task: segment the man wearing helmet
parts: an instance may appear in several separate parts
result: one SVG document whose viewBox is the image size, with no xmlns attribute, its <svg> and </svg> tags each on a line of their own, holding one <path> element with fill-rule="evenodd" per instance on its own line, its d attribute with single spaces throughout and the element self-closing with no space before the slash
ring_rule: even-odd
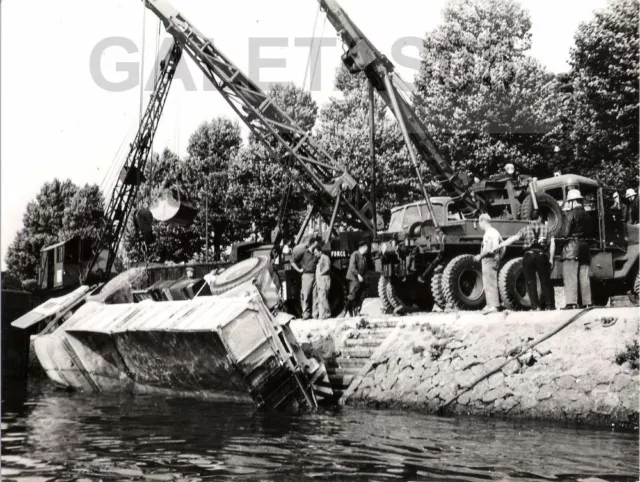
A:
<svg viewBox="0 0 640 482">
<path fill-rule="evenodd" d="M 631 224 L 639 224 L 639 216 L 640 206 L 638 202 L 638 198 L 637 194 L 635 190 L 630 188 L 626 191 L 625 198 L 625 202 L 622 207 L 623 217 L 626 223 Z"/>
<path fill-rule="evenodd" d="M 592 305 L 590 281 L 590 266 L 591 258 L 588 240 L 593 237 L 593 225 L 591 216 L 586 212 L 583 206 L 583 197 L 579 189 L 571 189 L 568 193 L 566 201 L 563 207 L 567 209 L 563 237 L 564 246 L 563 251 L 563 277 L 566 301 L 566 309 L 578 309 L 578 292 L 581 296 L 582 306 L 587 307 Z"/>
</svg>

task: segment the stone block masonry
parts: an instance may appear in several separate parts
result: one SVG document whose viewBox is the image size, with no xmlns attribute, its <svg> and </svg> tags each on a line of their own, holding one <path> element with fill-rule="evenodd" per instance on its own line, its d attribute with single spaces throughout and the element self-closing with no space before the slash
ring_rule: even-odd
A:
<svg viewBox="0 0 640 482">
<path fill-rule="evenodd" d="M 439 413 L 465 414 L 566 421 L 595 425 L 637 427 L 639 399 L 637 344 L 640 327 L 640 313 L 637 308 L 608 308 L 589 311 L 559 331 L 530 349 L 525 349 L 559 328 L 579 312 L 507 312 L 489 316 L 468 312 L 418 315 L 396 319 L 372 320 L 367 325 L 383 323 L 392 327 L 369 359 L 363 362 L 341 399 L 343 403 L 384 408 L 400 408 Z M 317 355 L 330 358 L 340 356 L 347 340 L 357 338 L 358 324 L 352 320 L 306 324 L 295 322 L 298 341 L 307 340 Z"/>
</svg>

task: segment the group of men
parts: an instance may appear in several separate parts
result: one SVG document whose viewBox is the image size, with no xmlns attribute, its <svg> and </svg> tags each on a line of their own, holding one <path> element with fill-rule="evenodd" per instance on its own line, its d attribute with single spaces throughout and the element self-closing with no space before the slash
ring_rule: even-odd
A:
<svg viewBox="0 0 640 482">
<path fill-rule="evenodd" d="M 571 189 L 562 207 L 566 214 L 562 233 L 556 238 L 550 236 L 547 226 L 538 210 L 532 210 L 527 226 L 507 240 L 503 240 L 500 234 L 491 224 L 491 217 L 484 213 L 479 220 L 479 226 L 484 232 L 481 252 L 475 259 L 482 262 L 482 273 L 487 305 L 483 312 L 487 314 L 498 311 L 501 307 L 498 286 L 498 273 L 500 262 L 506 247 L 520 241 L 524 242 L 523 268 L 527 292 L 533 310 L 551 310 L 556 308 L 551 277 L 557 244 L 562 246 L 562 272 L 567 309 L 592 306 L 590 279 L 590 268 L 591 258 L 589 241 L 595 237 L 594 220 L 584 208 L 582 193 L 577 189 Z M 625 221 L 631 224 L 637 224 L 637 206 L 634 219 L 629 214 L 637 203 L 635 190 L 627 190 L 628 207 L 624 215 Z M 541 296 L 538 296 L 538 278 L 540 285 Z"/>
<path fill-rule="evenodd" d="M 301 274 L 301 289 L 300 296 L 303 319 L 317 318 L 326 319 L 331 317 L 331 306 L 329 300 L 329 296 L 331 285 L 331 269 L 330 248 L 324 244 L 321 238 L 315 237 L 310 240 L 306 249 L 293 257 L 291 264 L 292 268 Z M 366 254 L 368 250 L 368 244 L 362 240 L 358 245 L 358 249 L 351 254 L 346 278 L 348 283 L 348 293 L 346 303 L 342 314 L 348 314 L 352 316 L 359 315 L 366 286 L 364 277 L 366 270 Z"/>
</svg>

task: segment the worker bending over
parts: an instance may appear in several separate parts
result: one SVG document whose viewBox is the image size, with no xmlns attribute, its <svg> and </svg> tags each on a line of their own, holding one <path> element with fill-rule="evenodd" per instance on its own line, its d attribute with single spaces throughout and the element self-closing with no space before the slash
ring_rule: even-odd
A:
<svg viewBox="0 0 640 482">
<path fill-rule="evenodd" d="M 549 237 L 548 229 L 538 210 L 534 209 L 530 215 L 529 224 L 515 235 L 499 244 L 497 251 L 513 244 L 518 241 L 524 241 L 523 268 L 527 292 L 533 311 L 544 310 L 553 310 L 555 306 L 553 287 L 551 281 L 551 271 L 554 262 L 555 248 L 555 240 Z M 541 289 L 541 297 L 539 300 L 537 283 L 539 278 Z"/>
</svg>

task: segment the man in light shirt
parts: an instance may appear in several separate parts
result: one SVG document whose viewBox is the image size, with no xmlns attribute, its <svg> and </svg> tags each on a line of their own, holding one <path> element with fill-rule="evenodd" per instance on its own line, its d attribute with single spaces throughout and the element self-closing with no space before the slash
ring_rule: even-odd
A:
<svg viewBox="0 0 640 482">
<path fill-rule="evenodd" d="M 475 257 L 476 262 L 482 260 L 482 275 L 486 301 L 486 306 L 483 310 L 483 314 L 488 314 L 498 312 L 500 305 L 498 286 L 498 272 L 501 259 L 504 253 L 504 248 L 499 250 L 499 245 L 503 240 L 500 234 L 491 224 L 491 217 L 487 214 L 482 214 L 479 219 L 479 226 L 484 232 L 481 253 Z"/>
</svg>

